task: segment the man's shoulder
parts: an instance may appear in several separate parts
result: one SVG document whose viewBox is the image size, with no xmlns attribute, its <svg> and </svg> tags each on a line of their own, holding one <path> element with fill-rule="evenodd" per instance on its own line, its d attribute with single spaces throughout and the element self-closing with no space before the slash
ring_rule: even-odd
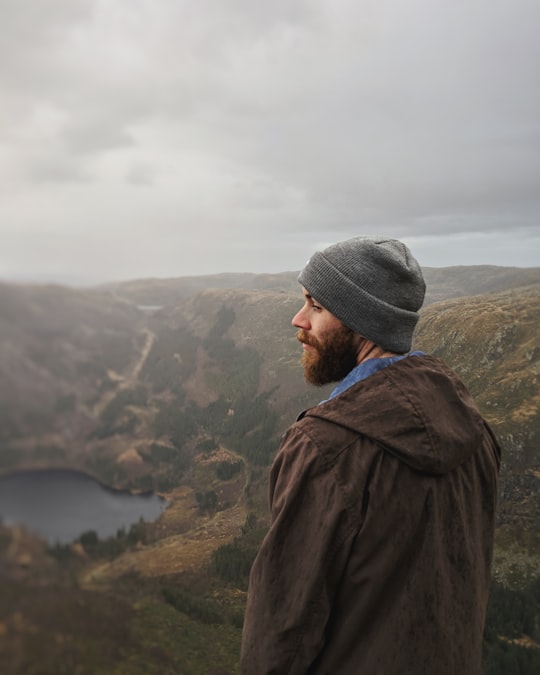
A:
<svg viewBox="0 0 540 675">
<path fill-rule="evenodd" d="M 306 463 L 310 457 L 319 464 L 327 468 L 349 452 L 361 452 L 365 455 L 371 449 L 379 450 L 372 440 L 351 428 L 339 423 L 323 413 L 324 404 L 306 411 L 295 423 L 291 425 L 283 437 L 280 450 L 283 453 L 297 455 Z"/>
<path fill-rule="evenodd" d="M 314 480 L 321 481 L 320 485 L 331 484 L 338 488 L 342 498 L 342 503 L 356 513 L 358 508 L 362 503 L 362 495 L 367 482 L 374 473 L 374 466 L 384 460 L 387 454 L 381 446 L 368 437 L 345 427 L 338 425 L 323 417 L 306 414 L 303 418 L 291 426 L 284 436 L 282 444 L 274 462 L 271 482 L 279 492 L 279 485 L 289 485 Z"/>
<path fill-rule="evenodd" d="M 329 443 L 335 445 L 341 441 L 344 442 L 358 435 L 358 434 L 337 421 L 330 415 L 326 413 L 325 407 L 328 403 L 323 403 L 303 412 L 296 421 L 289 429 L 287 433 L 304 435 L 308 437 L 314 442 L 318 444 L 325 444 Z"/>
</svg>

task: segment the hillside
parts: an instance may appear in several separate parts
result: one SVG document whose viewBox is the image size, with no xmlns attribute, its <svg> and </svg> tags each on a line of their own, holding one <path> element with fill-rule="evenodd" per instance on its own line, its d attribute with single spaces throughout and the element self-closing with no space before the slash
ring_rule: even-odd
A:
<svg viewBox="0 0 540 675">
<path fill-rule="evenodd" d="M 164 281 L 164 289 L 155 294 L 157 279 L 136 291 L 0 285 L 0 410 L 1 418 L 0 471 L 16 467 L 65 466 L 80 469 L 115 487 L 158 491 L 168 497 L 171 505 L 155 523 L 146 523 L 112 541 L 98 542 L 88 535 L 73 546 L 53 548 L 18 529 L 0 528 L 0 670 L 14 674 L 55 672 L 60 661 L 70 673 L 82 662 L 91 673 L 235 673 L 247 574 L 267 522 L 267 473 L 281 435 L 302 408 L 316 404 L 327 392 L 305 385 L 299 363 L 301 352 L 290 321 L 301 301 L 294 273 L 271 276 L 225 275 L 218 280 L 235 288 L 215 288 L 216 278 L 197 278 L 200 289 L 181 290 L 184 280 Z M 428 304 L 422 311 L 414 346 L 442 357 L 464 378 L 503 443 L 504 456 L 495 566 L 494 608 L 488 650 L 494 662 L 517 658 L 536 663 L 540 635 L 532 628 L 535 610 L 512 614 L 525 597 L 533 597 L 540 557 L 538 481 L 540 477 L 538 391 L 540 300 L 539 270 L 497 268 L 452 268 L 434 271 L 431 300 L 446 291 L 449 298 Z M 526 651 L 509 641 L 524 636 L 533 649 Z"/>
<path fill-rule="evenodd" d="M 110 292 L 53 287 L 0 285 L 0 322 L 2 358 L 0 362 L 1 468 L 20 466 L 67 466 L 88 471 L 106 483 L 138 489 L 167 490 L 185 470 L 157 460 L 156 445 L 173 448 L 189 463 L 199 447 L 227 446 L 262 466 L 268 465 L 284 430 L 298 411 L 323 399 L 328 389 L 320 390 L 305 385 L 299 365 L 300 351 L 290 321 L 300 303 L 299 294 L 261 290 L 207 288 L 171 307 L 146 311 Z M 448 294 L 462 292 L 466 283 L 490 292 L 432 303 L 422 309 L 414 346 L 442 357 L 461 374 L 504 443 L 508 484 L 504 484 L 501 513 L 506 522 L 537 522 L 536 473 L 539 469 L 538 386 L 540 283 L 497 291 L 493 288 L 536 277 L 538 271 L 497 268 L 466 268 L 465 281 L 458 282 L 458 268 L 437 271 L 439 288 L 446 287 Z"/>
<path fill-rule="evenodd" d="M 273 274 L 227 274 L 181 277 L 169 279 L 144 279 L 104 284 L 100 289 L 135 304 L 151 306 L 174 306 L 208 288 L 221 289 L 264 290 L 298 294 L 298 271 Z M 484 266 L 460 266 L 437 268 L 427 267 L 423 268 L 427 288 L 425 305 L 447 299 L 497 291 L 540 283 L 540 268 L 518 268 L 483 265 Z"/>
<path fill-rule="evenodd" d="M 141 314 L 136 308 L 126 302 L 113 299 L 109 295 L 92 290 L 78 290 L 57 286 L 23 286 L 0 284 L 0 440 L 8 441 L 34 433 L 38 434 L 55 431 L 70 434 L 69 426 L 76 436 L 83 430 L 91 408 L 103 393 L 115 373 L 127 371 L 132 356 L 142 349 L 145 337 Z"/>
<path fill-rule="evenodd" d="M 324 393 L 305 386 L 298 363 L 300 354 L 290 320 L 300 303 L 296 272 L 277 275 L 223 275 L 119 284 L 115 291 L 102 289 L 78 290 L 55 286 L 32 286 L 0 285 L 0 414 L 1 466 L 56 459 L 81 467 L 103 439 L 114 439 L 119 452 L 155 439 L 154 420 L 167 403 L 197 418 L 197 411 L 211 404 L 238 408 L 246 398 L 259 396 L 276 416 L 276 438 L 287 425 L 292 411 L 316 402 Z M 534 407 L 528 415 L 523 408 L 536 358 L 534 314 L 540 282 L 540 269 L 485 267 L 425 269 L 430 300 L 445 294 L 445 301 L 425 305 L 417 334 L 428 350 L 443 356 L 464 375 L 475 373 L 469 385 L 488 415 L 512 409 L 500 422 L 504 434 L 524 435 L 518 428 L 508 432 L 505 424 L 518 426 L 520 420 L 534 420 Z M 152 296 L 157 285 L 183 298 L 160 310 L 153 304 L 161 299 Z M 133 302 L 154 306 L 154 310 L 142 309 Z M 246 286 L 261 286 L 258 290 L 240 288 Z M 290 284 L 295 293 L 283 292 Z M 497 402 L 504 395 L 506 403 Z"/>
<path fill-rule="evenodd" d="M 499 511 L 500 522 L 528 528 L 534 531 L 540 523 L 540 496 L 538 491 L 540 474 L 540 389 L 538 385 L 540 362 L 540 286 L 536 285 L 432 304 L 422 311 L 414 346 L 441 357 L 455 369 L 465 381 L 487 420 L 491 423 L 504 448 L 501 501 Z"/>
<path fill-rule="evenodd" d="M 424 306 L 449 299 L 495 292 L 540 284 L 540 268 L 522 268 L 482 265 L 480 266 L 458 266 L 438 268 L 423 268 L 427 288 Z"/>
</svg>

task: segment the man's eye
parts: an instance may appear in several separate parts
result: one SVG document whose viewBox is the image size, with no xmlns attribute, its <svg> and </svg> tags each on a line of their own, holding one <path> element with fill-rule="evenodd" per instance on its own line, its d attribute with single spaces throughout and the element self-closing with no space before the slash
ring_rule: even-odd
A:
<svg viewBox="0 0 540 675">
<path fill-rule="evenodd" d="M 315 311 L 319 311 L 322 310 L 322 307 L 314 304 L 313 303 L 312 307 Z"/>
</svg>

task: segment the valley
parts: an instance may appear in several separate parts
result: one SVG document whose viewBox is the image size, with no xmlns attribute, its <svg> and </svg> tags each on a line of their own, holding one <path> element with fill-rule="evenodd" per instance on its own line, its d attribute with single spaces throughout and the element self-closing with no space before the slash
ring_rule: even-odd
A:
<svg viewBox="0 0 540 675">
<path fill-rule="evenodd" d="M 299 365 L 299 347 L 289 320 L 300 304 L 295 273 L 280 275 L 245 275 L 130 282 L 86 290 L 64 288 L 0 285 L 0 471 L 37 467 L 67 467 L 87 472 L 107 485 L 136 492 L 153 491 L 167 498 L 169 506 L 154 523 L 142 523 L 102 543 L 86 532 L 73 545 L 52 547 L 19 528 L 0 527 L 0 665 L 8 673 L 185 673 L 217 675 L 236 674 L 248 571 L 268 523 L 267 484 L 269 467 L 283 433 L 299 411 L 325 398 L 326 391 L 306 387 Z M 540 561 L 540 511 L 539 398 L 540 269 L 480 268 L 425 270 L 430 290 L 416 334 L 415 347 L 442 357 L 462 376 L 503 443 L 504 455 L 494 573 L 494 612 L 486 648 L 494 665 L 504 657 L 538 664 L 540 636 L 532 624 L 507 619 L 519 597 L 535 597 Z"/>
</svg>

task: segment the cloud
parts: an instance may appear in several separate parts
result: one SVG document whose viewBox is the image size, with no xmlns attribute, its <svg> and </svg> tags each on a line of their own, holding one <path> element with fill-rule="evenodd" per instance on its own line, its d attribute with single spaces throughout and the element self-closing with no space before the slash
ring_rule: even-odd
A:
<svg viewBox="0 0 540 675">
<path fill-rule="evenodd" d="M 308 256 L 310 243 L 381 231 L 432 243 L 434 259 L 441 257 L 433 242 L 469 234 L 475 247 L 485 236 L 514 232 L 517 239 L 535 234 L 540 226 L 540 111 L 538 26 L 540 7 L 534 0 L 510 2 L 421 0 L 337 0 L 221 1 L 151 0 L 53 0 L 49 2 L 6 0 L 0 7 L 0 85 L 4 93 L 0 121 L 0 188 L 4 204 L 0 227 L 4 241 L 15 241 L 19 230 L 71 234 L 87 250 L 120 241 L 127 252 L 124 272 L 130 276 L 165 270 L 209 271 L 213 264 L 244 269 L 261 254 L 278 270 Z M 34 270 L 45 264 L 29 254 L 24 263 Z M 56 262 L 59 270 L 69 257 L 77 268 L 76 249 Z M 508 246 L 508 255 L 523 255 L 515 246 Z M 112 260 L 104 274 L 118 274 Z M 286 241 L 288 254 L 279 253 Z"/>
</svg>

